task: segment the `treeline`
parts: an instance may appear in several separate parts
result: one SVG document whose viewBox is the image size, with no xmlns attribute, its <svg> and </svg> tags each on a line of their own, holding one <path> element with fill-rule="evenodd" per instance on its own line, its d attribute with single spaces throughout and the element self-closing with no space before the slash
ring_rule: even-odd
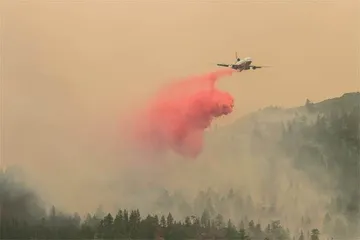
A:
<svg viewBox="0 0 360 240">
<path fill-rule="evenodd" d="M 0 239 L 93 239 L 97 238 L 108 239 L 152 239 L 156 238 L 175 239 L 235 239 L 262 240 L 266 238 L 270 240 L 312 240 L 319 239 L 320 233 L 316 228 L 321 229 L 322 240 L 326 236 L 347 237 L 354 239 L 360 231 L 360 108 L 358 103 L 356 107 L 324 112 L 308 100 L 305 106 L 309 113 L 297 117 L 288 123 L 282 125 L 278 145 L 288 157 L 294 160 L 295 167 L 305 172 L 321 187 L 319 176 L 330 176 L 336 184 L 330 186 L 332 191 L 337 192 L 338 196 L 333 198 L 324 217 L 322 226 L 312 226 L 312 221 L 305 215 L 300 227 L 304 232 L 299 231 L 291 232 L 276 220 L 265 225 L 248 219 L 268 219 L 279 214 L 282 210 L 276 208 L 276 204 L 259 209 L 250 197 L 231 190 L 225 197 L 211 191 L 200 192 L 195 204 L 188 203 L 179 196 L 171 196 L 166 192 L 160 198 L 159 207 L 164 206 L 175 211 L 164 216 L 158 215 L 141 215 L 139 210 L 121 210 L 116 214 L 108 214 L 104 216 L 100 214 L 93 215 L 89 214 L 83 219 L 77 214 L 71 216 L 57 212 L 54 207 L 46 214 L 36 195 L 25 187 L 8 171 L 0 171 Z M 264 130 L 254 128 L 254 145 L 262 142 L 265 147 L 274 141 L 273 135 L 269 133 L 268 140 Z M 174 216 L 179 212 L 189 216 L 180 221 L 175 221 Z M 226 219 L 230 216 L 235 216 L 236 221 L 244 217 L 240 223 Z"/>
<path fill-rule="evenodd" d="M 318 174 L 323 173 L 334 177 L 334 189 L 340 193 L 338 197 L 332 204 L 333 213 L 345 213 L 350 222 L 355 222 L 359 223 L 360 219 L 360 120 L 360 103 L 346 111 L 339 109 L 324 113 L 319 112 L 315 105 L 308 101 L 305 105 L 310 113 L 314 113 L 312 117 L 300 116 L 287 124 L 283 131 L 282 145 L 286 153 L 295 160 L 295 166 L 308 173 L 308 175 L 318 182 Z M 317 169 L 317 172 L 310 172 L 308 166 Z"/>
<path fill-rule="evenodd" d="M 344 105 L 341 101 L 337 100 L 337 108 L 328 108 L 324 111 L 316 104 L 307 101 L 305 106 L 309 114 L 299 116 L 290 122 L 283 129 L 281 144 L 287 155 L 294 159 L 295 166 L 305 172 L 307 172 L 309 177 L 313 179 L 314 184 L 319 183 L 319 189 L 324 186 L 339 194 L 332 199 L 328 207 L 328 212 L 325 216 L 323 224 L 323 228 L 326 233 L 343 237 L 346 236 L 359 236 L 360 232 L 360 102 L 358 101 L 351 107 Z M 318 176 L 328 176 L 327 180 L 321 180 Z M 328 184 L 322 182 L 328 180 Z M 333 218 L 331 216 L 342 216 Z"/>
<path fill-rule="evenodd" d="M 171 213 L 166 216 L 150 215 L 142 217 L 139 210 L 121 210 L 114 216 L 110 213 L 102 218 L 88 214 L 84 221 L 76 214 L 69 216 L 62 214 L 57 214 L 53 206 L 49 215 L 36 221 L 30 222 L 14 218 L 10 219 L 2 219 L 0 238 L 3 239 L 157 239 L 161 238 L 168 239 L 226 239 L 261 240 L 265 239 L 272 240 L 303 240 L 307 239 L 315 240 L 319 239 L 320 231 L 314 228 L 311 232 L 297 234 L 292 237 L 289 230 L 284 228 L 279 221 L 273 221 L 263 228 L 260 224 L 253 221 L 246 222 L 242 221 L 239 226 L 235 226 L 231 220 L 224 221 L 223 217 L 219 213 L 213 220 L 205 210 L 201 217 L 192 216 L 186 217 L 184 221 L 175 221 Z"/>
</svg>

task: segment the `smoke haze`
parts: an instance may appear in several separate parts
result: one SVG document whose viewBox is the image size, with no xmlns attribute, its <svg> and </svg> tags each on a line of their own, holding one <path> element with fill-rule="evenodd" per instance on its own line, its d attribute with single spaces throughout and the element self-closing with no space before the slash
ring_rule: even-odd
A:
<svg viewBox="0 0 360 240">
<path fill-rule="evenodd" d="M 113 211 L 118 207 L 138 207 L 146 211 L 168 211 L 177 208 L 163 203 L 156 206 L 155 202 L 163 190 L 180 192 L 188 202 L 193 202 L 199 191 L 211 188 L 226 195 L 230 187 L 250 197 L 255 204 L 277 204 L 287 215 L 269 214 L 269 218 L 287 219 L 289 224 L 296 227 L 303 214 L 311 215 L 315 225 L 319 223 L 325 214 L 324 209 L 332 192 L 318 192 L 319 188 L 306 175 L 292 167 L 291 161 L 267 141 L 252 138 L 249 132 L 238 136 L 238 149 L 228 149 L 224 141 L 231 141 L 227 137 L 209 134 L 203 152 L 197 161 L 183 161 L 182 157 L 171 153 L 161 156 L 163 161 L 139 161 L 145 154 L 133 151 L 125 145 L 118 146 L 123 141 L 118 134 L 120 117 L 139 106 L 166 84 L 171 84 L 172 79 L 214 70 L 216 62 L 232 62 L 235 50 L 241 57 L 252 56 L 254 64 L 275 66 L 262 70 L 243 72 L 219 83 L 219 88 L 231 94 L 235 100 L 234 112 L 218 124 L 225 125 L 249 112 L 271 104 L 285 106 L 302 105 L 306 97 L 316 101 L 360 89 L 358 78 L 359 8 L 358 0 L 343 1 L 243 2 L 145 1 L 94 2 L 1 1 L 1 64 L 2 90 L 1 165 L 20 165 L 26 175 L 27 183 L 37 189 L 44 200 L 68 211 L 84 213 L 95 210 L 100 203 L 108 211 Z M 270 139 L 277 139 L 276 131 L 266 131 Z M 177 216 L 181 218 L 185 211 L 178 210 Z M 332 177 L 321 174 L 321 178 L 328 180 Z M 320 186 L 332 185 L 330 180 Z M 269 164 L 271 155 L 275 164 Z M 256 212 L 250 215 L 265 216 Z"/>
</svg>

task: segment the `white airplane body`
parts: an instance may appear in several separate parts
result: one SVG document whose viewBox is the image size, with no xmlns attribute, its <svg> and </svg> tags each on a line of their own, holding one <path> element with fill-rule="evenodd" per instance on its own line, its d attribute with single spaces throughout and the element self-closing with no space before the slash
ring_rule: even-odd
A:
<svg viewBox="0 0 360 240">
<path fill-rule="evenodd" d="M 247 57 L 243 59 L 241 59 L 237 57 L 237 53 L 235 53 L 236 61 L 234 64 L 216 64 L 219 66 L 224 67 L 228 67 L 236 70 L 240 72 L 244 70 L 248 70 L 250 69 L 254 70 L 258 68 L 266 67 L 268 66 L 257 66 L 251 65 L 252 61 L 253 60 L 249 57 Z"/>
</svg>

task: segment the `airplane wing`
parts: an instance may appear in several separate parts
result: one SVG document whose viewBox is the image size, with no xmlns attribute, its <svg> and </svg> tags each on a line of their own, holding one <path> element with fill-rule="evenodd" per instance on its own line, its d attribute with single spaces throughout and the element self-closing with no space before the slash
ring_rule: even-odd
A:
<svg viewBox="0 0 360 240">
<path fill-rule="evenodd" d="M 253 65 L 249 66 L 251 69 L 255 69 L 259 68 L 270 67 L 268 66 L 256 66 Z"/>
<path fill-rule="evenodd" d="M 227 67 L 231 67 L 233 65 L 229 64 L 217 64 L 217 66 Z"/>
</svg>

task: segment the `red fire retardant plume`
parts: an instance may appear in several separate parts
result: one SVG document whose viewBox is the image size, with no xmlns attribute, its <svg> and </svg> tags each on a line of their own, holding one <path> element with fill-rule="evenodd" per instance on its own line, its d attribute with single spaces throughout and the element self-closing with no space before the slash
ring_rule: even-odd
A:
<svg viewBox="0 0 360 240">
<path fill-rule="evenodd" d="M 195 158 L 200 154 L 203 148 L 203 140 L 204 130 L 210 126 L 213 119 L 232 113 L 234 101 L 233 98 L 229 93 L 218 90 L 215 86 L 216 80 L 224 76 L 229 76 L 235 71 L 231 69 L 224 69 L 199 76 L 191 77 L 171 84 L 162 89 L 155 97 L 148 102 L 145 108 L 140 111 L 136 118 L 132 120 L 131 137 L 137 147 L 146 150 L 160 152 L 171 150 L 186 157 Z"/>
</svg>

